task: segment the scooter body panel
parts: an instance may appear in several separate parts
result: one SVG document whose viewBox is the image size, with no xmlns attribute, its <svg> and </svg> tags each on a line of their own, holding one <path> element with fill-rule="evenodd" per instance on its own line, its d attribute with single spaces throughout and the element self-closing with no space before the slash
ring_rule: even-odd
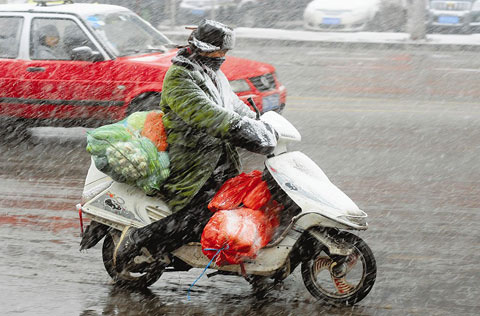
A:
<svg viewBox="0 0 480 316">
<path fill-rule="evenodd" d="M 82 200 L 86 200 L 81 207 L 82 211 L 90 216 L 94 220 L 120 230 L 127 226 L 140 227 L 147 225 L 154 221 L 161 219 L 171 214 L 171 211 L 166 203 L 158 197 L 147 196 L 141 189 L 127 184 L 115 182 L 96 168 L 94 162 L 92 161 L 87 177 Z"/>
<path fill-rule="evenodd" d="M 265 165 L 278 184 L 301 209 L 303 213 L 317 213 L 326 219 L 322 221 L 326 223 L 328 227 L 336 227 L 345 229 L 367 229 L 366 220 L 367 214 L 359 209 L 357 205 L 343 192 L 331 182 L 319 166 L 303 153 L 297 151 L 286 153 L 267 159 Z"/>
</svg>

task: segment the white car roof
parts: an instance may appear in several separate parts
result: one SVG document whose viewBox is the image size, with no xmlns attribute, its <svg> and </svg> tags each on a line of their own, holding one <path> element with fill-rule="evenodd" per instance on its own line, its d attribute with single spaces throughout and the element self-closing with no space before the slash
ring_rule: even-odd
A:
<svg viewBox="0 0 480 316">
<path fill-rule="evenodd" d="M 113 5 L 100 4 L 80 3 L 75 3 L 73 4 L 50 4 L 46 6 L 39 6 L 35 4 L 0 4 L 0 12 L 28 12 L 51 13 L 57 13 L 74 14 L 82 16 L 112 12 L 125 11 L 131 11 L 124 7 Z"/>
</svg>

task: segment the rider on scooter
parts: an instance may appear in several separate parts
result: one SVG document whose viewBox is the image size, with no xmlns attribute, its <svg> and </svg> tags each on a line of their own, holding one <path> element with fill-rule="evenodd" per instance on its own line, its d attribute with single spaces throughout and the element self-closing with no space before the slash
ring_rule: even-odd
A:
<svg viewBox="0 0 480 316">
<path fill-rule="evenodd" d="M 171 162 L 171 173 L 164 187 L 164 194 L 173 214 L 149 225 L 138 229 L 131 227 L 125 228 L 114 251 L 113 263 L 117 271 L 121 272 L 132 259 L 142 251 L 147 251 L 156 259 L 160 254 L 170 252 L 191 241 L 198 241 L 204 228 L 213 213 L 206 208 L 209 202 L 220 187 L 226 180 L 240 173 L 241 167 L 236 146 L 261 154 L 270 154 L 276 146 L 277 136 L 273 128 L 266 123 L 255 119 L 255 113 L 246 106 L 232 90 L 227 79 L 220 68 L 225 59 L 226 52 L 233 48 L 235 40 L 233 30 L 224 24 L 210 20 L 203 20 L 192 33 L 188 41 L 188 45 L 180 49 L 174 58 L 164 80 L 160 106 L 164 113 L 163 120 L 167 135 L 168 149 Z"/>
</svg>

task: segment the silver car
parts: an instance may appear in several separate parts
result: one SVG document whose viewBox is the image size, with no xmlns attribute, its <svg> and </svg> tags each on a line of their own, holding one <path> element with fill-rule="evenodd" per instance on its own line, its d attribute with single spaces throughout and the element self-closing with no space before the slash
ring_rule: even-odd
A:
<svg viewBox="0 0 480 316">
<path fill-rule="evenodd" d="M 480 9 L 480 1 L 474 0 L 431 0 L 428 4 L 428 8 L 427 27 L 429 31 L 445 31 L 466 33 L 470 33 L 475 26 L 480 26 L 480 21 L 479 17 Z"/>
</svg>

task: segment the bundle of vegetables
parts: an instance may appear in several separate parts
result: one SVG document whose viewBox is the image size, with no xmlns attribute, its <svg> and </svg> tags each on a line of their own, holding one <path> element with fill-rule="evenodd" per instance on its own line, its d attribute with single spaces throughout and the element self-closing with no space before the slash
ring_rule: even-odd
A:
<svg viewBox="0 0 480 316">
<path fill-rule="evenodd" d="M 163 127 L 162 117 L 163 113 L 159 111 L 150 111 L 146 112 L 135 112 L 122 121 L 112 124 L 103 126 L 87 133 L 87 150 L 92 156 L 96 166 L 99 170 L 112 177 L 115 181 L 128 183 L 143 189 L 145 193 L 150 194 L 156 191 L 169 175 L 169 159 L 167 151 L 166 134 Z"/>
</svg>

